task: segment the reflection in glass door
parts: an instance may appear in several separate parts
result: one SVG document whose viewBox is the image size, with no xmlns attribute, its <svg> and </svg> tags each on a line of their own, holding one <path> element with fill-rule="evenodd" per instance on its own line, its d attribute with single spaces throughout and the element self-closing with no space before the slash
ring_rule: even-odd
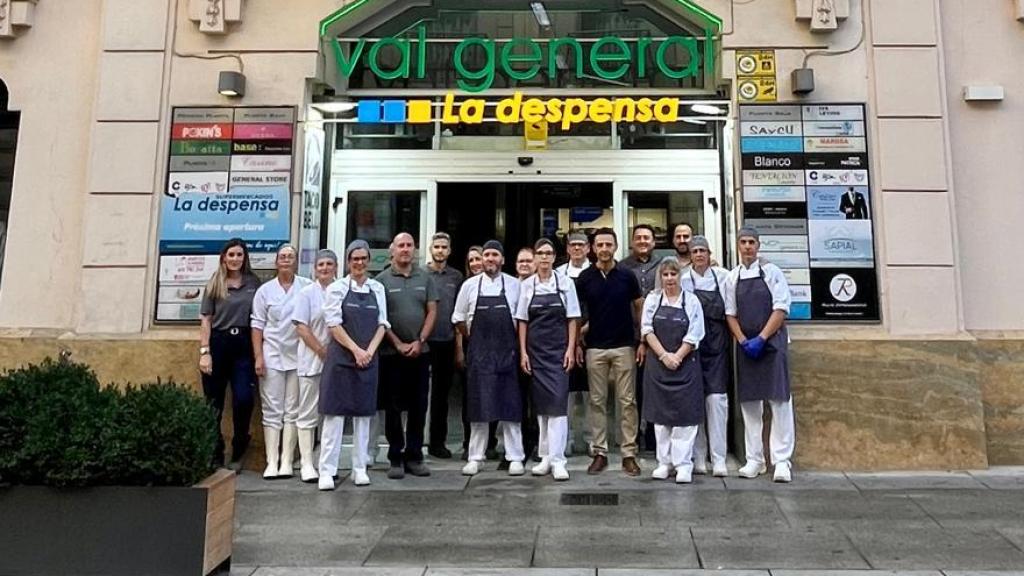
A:
<svg viewBox="0 0 1024 576">
<path fill-rule="evenodd" d="M 342 257 L 345 246 L 356 238 L 368 241 L 371 251 L 370 271 L 375 273 L 385 267 L 389 260 L 389 247 L 394 236 L 401 232 L 409 232 L 416 240 L 419 254 L 424 254 L 423 249 L 428 222 L 427 201 L 435 189 L 433 183 L 424 182 L 414 186 L 387 186 L 376 183 L 353 182 L 334 186 L 333 215 L 330 224 L 331 247 Z"/>
<path fill-rule="evenodd" d="M 721 242 L 718 206 L 719 202 L 719 188 L 717 179 L 707 178 L 698 178 L 693 180 L 670 185 L 664 183 L 638 181 L 616 182 L 616 198 L 621 204 L 617 212 L 622 216 L 617 220 L 620 235 L 625 239 L 621 244 L 621 255 L 628 255 L 630 232 L 637 224 L 649 224 L 655 231 L 655 251 L 657 256 L 666 256 L 674 253 L 672 238 L 675 224 L 687 223 L 693 228 L 694 234 L 702 234 L 708 237 L 714 253 L 721 257 L 723 253 Z"/>
</svg>

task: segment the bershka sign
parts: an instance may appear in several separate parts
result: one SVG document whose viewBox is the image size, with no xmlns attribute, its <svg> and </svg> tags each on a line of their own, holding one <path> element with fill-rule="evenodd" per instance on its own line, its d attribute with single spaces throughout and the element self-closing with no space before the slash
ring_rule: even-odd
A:
<svg viewBox="0 0 1024 576">
<path fill-rule="evenodd" d="M 643 78 L 656 74 L 675 80 L 700 76 L 714 67 L 714 39 L 710 28 L 702 39 L 688 36 L 671 36 L 658 40 L 648 37 L 627 40 L 614 36 L 604 36 L 591 41 L 569 37 L 546 40 L 518 37 L 503 41 L 477 37 L 464 39 L 454 49 L 452 66 L 457 74 L 457 84 L 460 89 L 473 94 L 491 89 L 498 74 L 503 74 L 513 81 L 528 82 L 544 72 L 552 81 L 558 77 L 560 56 L 570 52 L 574 59 L 576 77 L 591 75 L 604 80 L 615 81 L 632 71 L 636 77 Z M 415 28 L 415 38 L 389 37 L 374 41 L 359 39 L 353 43 L 350 51 L 345 50 L 340 39 L 331 37 L 328 42 L 337 69 L 343 77 L 351 77 L 360 62 L 381 80 L 425 78 L 427 74 L 427 28 L 422 24 Z M 383 64 L 383 50 L 398 51 L 398 65 L 387 69 Z M 682 66 L 670 64 L 671 56 L 678 49 L 687 55 Z M 482 54 L 484 64 L 475 66 L 469 62 L 476 62 Z M 654 50 L 653 60 L 648 58 L 649 48 Z"/>
</svg>

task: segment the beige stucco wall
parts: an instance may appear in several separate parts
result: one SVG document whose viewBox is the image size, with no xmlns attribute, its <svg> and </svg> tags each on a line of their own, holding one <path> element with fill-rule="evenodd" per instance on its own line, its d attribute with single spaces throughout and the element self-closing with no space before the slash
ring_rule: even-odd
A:
<svg viewBox="0 0 1024 576">
<path fill-rule="evenodd" d="M 35 24 L 20 37 L 0 44 L 0 74 L 12 90 L 12 106 L 23 111 L 6 270 L 0 301 L 0 326 L 59 328 L 85 334 L 114 333 L 129 334 L 149 330 L 155 292 L 159 195 L 165 175 L 169 111 L 177 105 L 295 105 L 302 110 L 317 63 L 316 24 L 343 3 L 338 0 L 311 0 L 286 8 L 271 0 L 246 0 L 241 21 L 222 36 L 203 35 L 189 18 L 186 0 L 96 0 L 67 3 L 40 2 Z M 780 102 L 864 101 L 869 105 L 876 243 L 884 323 L 875 327 L 795 330 L 796 337 L 961 338 L 966 329 L 1024 329 L 1024 311 L 1012 305 L 1016 276 L 999 268 L 993 235 L 1019 220 L 1024 201 L 1010 191 L 1022 189 L 1024 176 L 997 169 L 1020 160 L 1023 144 L 1014 138 L 1014 121 L 1023 107 L 1016 95 L 1024 86 L 1007 63 L 1021 55 L 1020 28 L 1008 5 L 998 10 L 970 10 L 971 2 L 930 0 L 850 0 L 851 15 L 834 33 L 814 34 L 795 15 L 795 1 L 777 0 L 731 5 L 730 0 L 701 0 L 701 4 L 725 19 L 723 74 L 732 78 L 736 48 L 776 48 Z M 249 84 L 244 99 L 225 99 L 216 93 L 217 72 L 238 66 L 234 59 L 205 60 L 188 55 L 240 52 Z M 841 56 L 811 56 L 818 89 L 804 99 L 791 95 L 789 77 L 808 51 L 853 49 Z M 966 105 L 958 95 L 966 83 L 998 83 L 1007 87 L 1007 101 L 993 106 Z M 964 281 L 960 278 L 988 278 L 998 269 L 1001 282 Z"/>
<path fill-rule="evenodd" d="M 1024 155 L 1024 80 L 1019 63 L 1024 61 L 1024 23 L 1014 19 L 1013 2 L 979 2 L 968 0 L 942 0 L 942 26 L 945 49 L 946 97 L 954 146 L 952 153 L 953 178 L 958 191 L 957 220 L 961 265 L 963 269 L 963 294 L 966 328 L 973 330 L 1021 330 L 1024 326 L 1024 310 L 1020 298 L 1024 275 L 1019 266 L 1014 266 L 1011 245 L 1024 216 L 1024 172 L 1020 168 Z M 970 85 L 1001 85 L 1005 91 L 1005 101 L 966 103 L 961 96 L 963 88 Z"/>
</svg>

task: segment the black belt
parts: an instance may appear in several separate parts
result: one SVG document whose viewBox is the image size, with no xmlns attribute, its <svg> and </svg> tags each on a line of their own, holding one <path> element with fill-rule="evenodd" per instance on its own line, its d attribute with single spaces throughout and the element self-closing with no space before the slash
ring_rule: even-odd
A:
<svg viewBox="0 0 1024 576">
<path fill-rule="evenodd" d="M 250 329 L 247 327 L 233 327 L 225 329 L 218 329 L 214 330 L 215 333 L 222 334 L 228 334 L 234 336 L 239 335 L 243 331 L 247 331 Z"/>
</svg>

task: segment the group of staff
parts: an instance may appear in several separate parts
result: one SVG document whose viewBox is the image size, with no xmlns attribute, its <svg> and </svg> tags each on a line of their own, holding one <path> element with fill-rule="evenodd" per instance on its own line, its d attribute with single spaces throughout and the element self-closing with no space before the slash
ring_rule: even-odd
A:
<svg viewBox="0 0 1024 576">
<path fill-rule="evenodd" d="M 736 342 L 736 388 L 745 426 L 746 462 L 737 473 L 751 479 L 767 471 L 761 440 L 764 401 L 772 410 L 770 444 L 775 481 L 790 482 L 794 435 L 793 410 L 789 386 L 786 320 L 790 303 L 789 289 L 781 269 L 758 258 L 758 231 L 744 227 L 737 236 L 741 263 L 732 272 L 714 265 L 708 241 L 683 223 L 673 231 L 674 258 L 654 259 L 654 229 L 640 224 L 633 231 L 630 257 L 617 263 L 618 240 L 613 230 L 600 228 L 591 238 L 575 232 L 567 237 L 569 262 L 555 269 L 556 245 L 546 238 L 518 253 L 516 277 L 503 273 L 505 249 L 496 239 L 470 249 L 465 276 L 447 264 L 452 242 L 446 233 L 433 235 L 427 267 L 414 264 L 415 241 L 407 232 L 397 235 L 390 246 L 391 263 L 374 278 L 369 278 L 370 247 L 364 240 L 353 241 L 344 252 L 347 274 L 338 279 L 338 258 L 330 249 L 318 252 L 312 281 L 296 275 L 296 249 L 286 244 L 277 251 L 275 278 L 261 285 L 251 270 L 245 243 L 237 239 L 226 244 L 203 299 L 200 362 L 204 391 L 221 416 L 227 387 L 232 388 L 234 427 L 230 467 L 239 469 L 249 441 L 248 423 L 258 382 L 262 407 L 268 478 L 292 477 L 294 449 L 299 448 L 302 480 L 334 490 L 346 417 L 353 421 L 352 480 L 356 486 L 369 484 L 371 418 L 383 410 L 391 479 L 431 474 L 423 459 L 427 405 L 431 404 L 430 455 L 451 458 L 446 446 L 448 398 L 453 374 L 464 368 L 465 476 L 479 474 L 499 426 L 505 449 L 503 466 L 510 475 L 521 475 L 534 448 L 539 460 L 530 473 L 568 481 L 566 453 L 570 391 L 583 389 L 589 394 L 590 474 L 599 474 L 608 466 L 607 400 L 612 389 L 619 405 L 622 470 L 630 476 L 641 475 L 636 448 L 641 415 L 653 437 L 658 464 L 651 477 L 685 483 L 708 471 L 708 454 L 714 476 L 726 476 L 726 436 L 733 350 Z M 321 428 L 319 462 L 314 461 L 315 429 Z"/>
</svg>

